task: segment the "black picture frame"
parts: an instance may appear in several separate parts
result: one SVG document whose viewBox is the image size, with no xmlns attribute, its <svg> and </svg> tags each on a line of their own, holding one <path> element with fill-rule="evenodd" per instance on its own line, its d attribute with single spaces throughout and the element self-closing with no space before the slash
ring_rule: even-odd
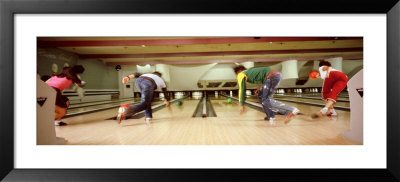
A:
<svg viewBox="0 0 400 182">
<path fill-rule="evenodd" d="M 291 0 L 246 1 L 234 0 L 201 0 L 190 1 L 178 0 L 161 1 L 147 0 L 79 0 L 36 0 L 12 1 L 0 0 L 0 46 L 0 100 L 1 105 L 0 114 L 0 179 L 7 181 L 217 181 L 235 179 L 233 180 L 250 181 L 260 180 L 285 181 L 293 180 L 300 181 L 400 181 L 400 164 L 399 137 L 400 129 L 398 113 L 400 100 L 399 94 L 400 62 L 399 31 L 400 3 L 396 0 L 379 1 L 343 0 L 328 1 L 314 0 L 295 1 Z M 61 13 L 65 14 L 110 13 L 202 13 L 281 13 L 318 13 L 349 13 L 379 13 L 387 15 L 387 169 L 381 169 L 56 169 L 14 169 L 14 89 L 14 31 L 14 14 L 34 14 Z M 383 60 L 376 60 L 377 64 Z"/>
</svg>

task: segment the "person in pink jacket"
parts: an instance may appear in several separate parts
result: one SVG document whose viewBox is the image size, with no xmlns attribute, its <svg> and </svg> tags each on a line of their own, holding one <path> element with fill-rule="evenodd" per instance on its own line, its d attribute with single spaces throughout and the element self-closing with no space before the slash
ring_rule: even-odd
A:
<svg viewBox="0 0 400 182">
<path fill-rule="evenodd" d="M 68 98 L 67 97 L 62 95 L 62 91 L 71 87 L 71 86 L 74 82 L 77 86 L 82 86 L 86 83 L 85 82 L 80 80 L 77 75 L 84 72 L 84 68 L 82 66 L 79 65 L 72 67 L 64 67 L 61 72 L 61 73 L 57 75 L 52 77 L 45 82 L 50 86 L 57 92 L 56 96 L 55 115 L 55 125 L 68 125 L 62 121 L 60 120 L 66 115 L 66 111 L 70 103 Z"/>
</svg>

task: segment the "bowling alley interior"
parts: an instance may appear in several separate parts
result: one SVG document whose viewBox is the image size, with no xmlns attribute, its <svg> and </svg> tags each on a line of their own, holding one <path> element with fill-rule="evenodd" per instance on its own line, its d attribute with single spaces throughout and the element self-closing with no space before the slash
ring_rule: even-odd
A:
<svg viewBox="0 0 400 182">
<path fill-rule="evenodd" d="M 36 145 L 42 145 L 363 145 L 363 37 L 137 37 L 37 37 L 37 64 Z M 60 78 L 65 68 L 84 68 L 74 72 L 80 84 L 70 80 L 65 88 L 57 90 L 49 84 Z M 328 87 L 328 80 L 334 79 L 335 72 L 343 73 L 348 80 L 339 91 Z M 151 108 L 132 113 L 125 112 L 134 107 L 151 97 Z M 142 76 L 159 73 L 166 86 L 166 92 L 151 78 Z M 267 70 L 268 76 L 257 73 L 263 81 L 252 84 L 252 70 Z M 144 80 L 154 84 L 155 89 L 143 94 L 146 89 L 139 80 Z M 59 109 L 59 96 L 65 100 L 66 107 Z M 330 100 L 334 106 L 327 112 L 322 112 Z M 282 112 L 283 105 L 296 109 Z M 327 93 L 334 93 L 336 99 L 326 98 Z M 267 107 L 267 102 L 280 103 L 276 106 Z M 237 74 L 234 69 L 239 67 L 246 69 Z M 239 78 L 243 73 L 247 74 L 239 84 Z M 149 109 L 153 113 L 150 119 L 146 114 Z M 274 112 L 274 119 L 265 111 Z M 267 87 L 265 85 L 274 83 L 277 87 Z M 328 62 L 331 66 L 320 66 L 324 62 Z M 277 82 L 270 77 L 280 76 Z M 311 76 L 313 71 L 320 76 Z M 322 113 L 318 118 L 315 113 Z"/>
</svg>

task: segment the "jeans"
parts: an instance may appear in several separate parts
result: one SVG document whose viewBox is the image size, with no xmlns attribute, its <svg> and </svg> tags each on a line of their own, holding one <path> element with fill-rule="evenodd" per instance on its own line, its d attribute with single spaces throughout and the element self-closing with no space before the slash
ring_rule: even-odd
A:
<svg viewBox="0 0 400 182">
<path fill-rule="evenodd" d="M 265 80 L 263 85 L 258 94 L 258 97 L 263 107 L 263 109 L 266 114 L 268 118 L 275 118 L 275 112 L 286 115 L 290 114 L 295 108 L 289 105 L 283 103 L 279 101 L 273 99 L 272 97 L 276 90 L 282 78 L 280 73 L 278 73 Z"/>
<path fill-rule="evenodd" d="M 136 79 L 136 87 L 140 89 L 141 93 L 141 99 L 140 103 L 133 105 L 129 106 L 127 112 L 127 116 L 132 115 L 136 113 L 144 110 L 145 116 L 147 118 L 152 118 L 152 114 L 151 103 L 153 99 L 154 89 L 155 91 L 155 85 L 150 81 L 140 77 Z"/>
</svg>

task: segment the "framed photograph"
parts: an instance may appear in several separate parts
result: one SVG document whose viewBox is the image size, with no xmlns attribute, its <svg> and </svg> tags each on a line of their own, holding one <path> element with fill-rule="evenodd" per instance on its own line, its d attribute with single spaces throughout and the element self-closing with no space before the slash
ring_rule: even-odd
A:
<svg viewBox="0 0 400 182">
<path fill-rule="evenodd" d="M 399 30 L 400 5 L 397 1 L 377 2 L 358 2 L 332 1 L 327 8 L 326 2 L 312 1 L 297 3 L 287 1 L 255 3 L 225 2 L 136 2 L 100 0 L 95 2 L 61 1 L 35 1 L 25 2 L 1 2 L 1 79 L 3 87 L 1 97 L 1 164 L 0 179 L 7 181 L 32 180 L 69 181 L 149 181 L 160 180 L 183 181 L 190 179 L 219 181 L 229 178 L 249 180 L 270 179 L 277 181 L 298 180 L 303 181 L 348 180 L 400 181 L 397 114 L 399 100 L 396 94 L 398 90 Z M 125 112 L 132 100 L 137 104 L 147 99 L 144 87 L 147 82 L 155 88 L 168 86 L 168 93 L 161 89 L 154 91 L 153 103 L 154 119 L 150 110 L 127 117 Z M 264 117 L 271 114 L 263 100 L 255 93 L 267 93 L 266 88 L 279 78 L 283 79 L 273 92 L 275 100 L 282 101 L 278 110 L 270 109 L 276 114 L 276 119 Z M 328 95 L 337 88 L 326 88 L 327 77 L 344 72 L 350 81 L 340 94 Z M 329 121 L 311 120 L 319 114 L 328 115 Z M 258 68 L 265 79 L 258 81 L 253 68 Z M 89 122 L 78 124 L 84 120 L 98 120 L 101 111 L 104 122 Z M 58 79 L 74 80 L 67 86 L 58 84 Z M 55 120 L 47 102 L 55 102 Z M 97 108 L 81 112 L 84 104 Z M 69 111 L 66 115 L 60 114 L 65 103 Z M 107 106 L 102 100 L 110 100 L 118 104 Z M 334 104 L 338 115 L 331 107 L 327 108 L 329 103 Z M 190 112 L 190 116 L 184 119 L 182 114 Z M 186 138 L 174 133 L 186 133 Z M 242 104 L 247 109 L 243 116 Z M 320 77 L 326 80 L 312 81 Z M 218 114 L 220 119 L 211 119 Z M 300 108 L 299 114 L 293 108 Z M 93 106 L 98 102 L 102 107 Z M 322 96 L 325 100 L 317 101 Z"/>
</svg>

